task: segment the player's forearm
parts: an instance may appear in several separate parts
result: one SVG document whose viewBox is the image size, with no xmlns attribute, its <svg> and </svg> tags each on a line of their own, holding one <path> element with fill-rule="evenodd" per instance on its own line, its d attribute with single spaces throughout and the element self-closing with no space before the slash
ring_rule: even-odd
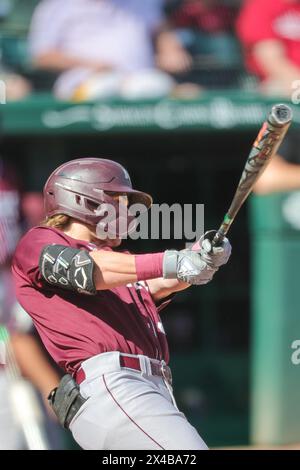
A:
<svg viewBox="0 0 300 470">
<path fill-rule="evenodd" d="M 154 301 L 156 302 L 172 294 L 186 289 L 192 285 L 175 279 L 169 279 L 157 278 L 159 279 L 146 280 L 149 287 L 150 292 Z"/>
<path fill-rule="evenodd" d="M 135 282 L 139 280 L 146 280 L 149 278 L 155 278 L 162 275 L 163 253 L 159 253 L 148 255 L 133 255 L 102 250 L 90 252 L 90 255 L 93 259 L 95 264 L 94 275 L 94 282 L 97 290 L 105 290 Z"/>
<path fill-rule="evenodd" d="M 97 290 L 104 290 L 109 289 L 137 281 L 137 277 L 134 256 L 120 253 L 110 252 L 102 250 L 90 252 L 90 255 L 93 259 L 95 264 L 94 273 L 94 282 Z"/>
<path fill-rule="evenodd" d="M 89 253 L 94 262 L 93 278 L 95 290 L 105 290 L 124 285 L 138 281 L 148 281 L 154 279 L 151 292 L 156 299 L 163 298 L 171 293 L 185 289 L 189 285 L 201 285 L 206 284 L 212 280 L 214 273 L 218 270 L 221 265 L 226 264 L 230 256 L 231 248 L 229 241 L 225 237 L 222 246 L 218 247 L 218 251 L 212 250 L 210 245 L 207 253 L 204 249 L 201 253 L 191 250 L 170 250 L 160 253 L 137 255 L 133 255 L 104 250 L 94 251 Z"/>
</svg>

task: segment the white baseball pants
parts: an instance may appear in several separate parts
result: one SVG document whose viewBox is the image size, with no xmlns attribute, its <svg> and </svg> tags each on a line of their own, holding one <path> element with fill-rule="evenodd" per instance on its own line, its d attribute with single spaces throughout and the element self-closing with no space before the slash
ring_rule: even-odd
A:
<svg viewBox="0 0 300 470">
<path fill-rule="evenodd" d="M 142 372 L 120 367 L 119 352 L 110 352 L 94 356 L 81 364 L 86 377 L 80 386 L 81 394 L 88 399 L 80 409 L 71 422 L 70 428 L 76 441 L 83 449 L 92 450 L 153 450 L 206 450 L 207 446 L 199 435 L 195 428 L 190 425 L 183 413 L 179 412 L 174 399 L 171 386 L 162 377 L 149 375 L 149 358 L 139 355 Z"/>
</svg>

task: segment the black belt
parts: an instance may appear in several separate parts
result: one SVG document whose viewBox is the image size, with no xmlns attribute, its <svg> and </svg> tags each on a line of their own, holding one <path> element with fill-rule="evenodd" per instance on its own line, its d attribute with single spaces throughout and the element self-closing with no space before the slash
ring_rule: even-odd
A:
<svg viewBox="0 0 300 470">
<path fill-rule="evenodd" d="M 157 362 L 149 358 L 151 370 L 151 374 L 155 376 L 159 376 L 164 378 L 171 386 L 172 383 L 172 375 L 171 370 L 164 361 Z M 123 367 L 133 369 L 138 371 L 143 372 L 140 362 L 139 356 L 131 356 L 120 353 L 120 366 Z M 79 385 L 87 378 L 83 369 L 84 368 L 79 368 L 76 374 L 76 381 Z"/>
</svg>

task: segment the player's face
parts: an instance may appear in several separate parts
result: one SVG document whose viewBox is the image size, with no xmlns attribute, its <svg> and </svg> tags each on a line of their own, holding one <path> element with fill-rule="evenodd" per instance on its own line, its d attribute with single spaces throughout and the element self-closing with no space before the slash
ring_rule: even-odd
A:
<svg viewBox="0 0 300 470">
<path fill-rule="evenodd" d="M 107 238 L 103 240 L 97 236 L 97 235 L 95 230 L 93 226 L 91 230 L 92 241 L 99 246 L 99 245 L 112 247 L 118 247 L 121 243 L 122 242 L 121 238 L 115 237 L 117 238 Z M 127 209 L 127 208 L 129 204 L 128 197 L 126 193 L 119 193 L 107 192 L 108 195 L 119 205 L 120 209 L 121 212 L 123 207 Z"/>
<path fill-rule="evenodd" d="M 89 229 L 90 241 L 99 247 L 112 247 L 110 248 L 118 247 L 122 242 L 123 241 L 119 238 L 111 238 L 101 239 L 97 236 L 96 232 L 96 228 L 93 226 L 89 226 Z"/>
</svg>

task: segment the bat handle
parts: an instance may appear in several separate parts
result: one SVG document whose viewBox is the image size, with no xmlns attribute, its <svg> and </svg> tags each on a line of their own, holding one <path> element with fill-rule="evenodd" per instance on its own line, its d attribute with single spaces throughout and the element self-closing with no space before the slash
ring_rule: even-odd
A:
<svg viewBox="0 0 300 470">
<path fill-rule="evenodd" d="M 227 213 L 224 218 L 223 222 L 218 230 L 215 235 L 212 241 L 212 247 L 219 246 L 221 245 L 233 221 L 234 217 L 228 213 Z"/>
<path fill-rule="evenodd" d="M 216 233 L 211 243 L 212 247 L 220 246 L 222 243 L 225 237 L 225 236 L 224 232 L 223 234 L 220 228 Z"/>
</svg>

